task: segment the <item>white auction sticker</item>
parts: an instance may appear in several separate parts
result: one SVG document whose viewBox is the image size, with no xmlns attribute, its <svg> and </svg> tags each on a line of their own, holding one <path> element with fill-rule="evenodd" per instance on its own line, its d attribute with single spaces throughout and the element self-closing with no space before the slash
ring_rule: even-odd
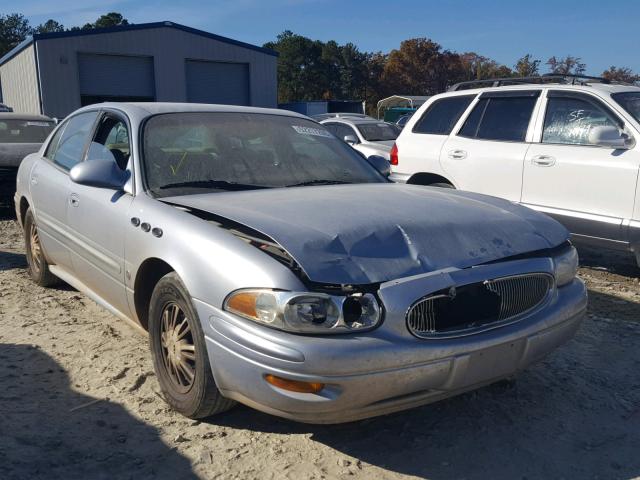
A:
<svg viewBox="0 0 640 480">
<path fill-rule="evenodd" d="M 296 132 L 300 134 L 318 136 L 330 138 L 333 136 L 329 131 L 323 129 L 319 129 L 310 127 L 300 126 L 293 125 L 292 127 Z"/>
</svg>

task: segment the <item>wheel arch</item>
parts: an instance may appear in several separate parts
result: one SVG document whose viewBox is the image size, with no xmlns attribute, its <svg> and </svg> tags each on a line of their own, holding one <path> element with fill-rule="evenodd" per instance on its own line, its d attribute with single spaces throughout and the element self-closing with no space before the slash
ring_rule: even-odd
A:
<svg viewBox="0 0 640 480">
<path fill-rule="evenodd" d="M 407 180 L 406 184 L 423 185 L 430 185 L 436 183 L 446 183 L 452 185 L 455 189 L 455 184 L 447 178 L 438 174 L 432 173 L 421 172 L 413 175 Z"/>
<path fill-rule="evenodd" d="M 135 312 L 141 326 L 148 331 L 148 323 L 150 300 L 156 285 L 162 277 L 169 273 L 177 271 L 174 267 L 167 262 L 157 257 L 151 257 L 143 261 L 137 270 L 134 282 L 134 290 L 133 295 Z"/>
<path fill-rule="evenodd" d="M 20 226 L 24 228 L 24 222 L 27 210 L 28 210 L 30 206 L 29 202 L 26 197 L 22 196 L 20 199 L 19 206 L 19 215 L 18 220 L 20 224 Z"/>
</svg>

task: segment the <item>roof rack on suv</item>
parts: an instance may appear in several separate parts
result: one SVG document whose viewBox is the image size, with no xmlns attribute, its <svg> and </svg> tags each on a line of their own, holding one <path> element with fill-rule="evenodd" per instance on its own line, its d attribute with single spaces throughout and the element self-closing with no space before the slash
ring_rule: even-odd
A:
<svg viewBox="0 0 640 480">
<path fill-rule="evenodd" d="M 454 91 L 475 88 L 484 88 L 523 84 L 534 84 L 555 83 L 577 85 L 586 85 L 590 83 L 603 83 L 607 84 L 612 82 L 605 78 L 579 74 L 556 74 L 550 73 L 539 76 L 517 77 L 508 77 L 478 80 L 473 80 L 456 83 L 447 90 Z"/>
</svg>

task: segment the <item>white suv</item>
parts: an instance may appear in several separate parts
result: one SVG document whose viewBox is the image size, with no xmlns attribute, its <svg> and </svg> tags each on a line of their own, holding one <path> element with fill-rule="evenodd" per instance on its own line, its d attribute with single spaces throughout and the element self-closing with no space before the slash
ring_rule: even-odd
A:
<svg viewBox="0 0 640 480">
<path fill-rule="evenodd" d="M 640 264 L 640 187 L 638 183 L 640 164 L 640 88 L 628 85 L 610 84 L 595 80 L 557 79 L 546 78 L 545 82 L 451 91 L 433 97 L 419 109 L 406 125 L 391 151 L 392 179 L 396 181 L 468 190 L 505 198 L 551 215 L 565 225 L 577 239 L 604 246 L 633 251 Z"/>
</svg>

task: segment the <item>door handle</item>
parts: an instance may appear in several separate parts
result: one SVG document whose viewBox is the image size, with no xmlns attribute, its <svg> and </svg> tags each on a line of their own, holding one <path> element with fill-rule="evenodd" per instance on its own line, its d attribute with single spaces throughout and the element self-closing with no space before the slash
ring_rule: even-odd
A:
<svg viewBox="0 0 640 480">
<path fill-rule="evenodd" d="M 448 158 L 453 159 L 465 159 L 467 156 L 467 152 L 463 150 L 452 150 L 448 152 Z"/>
<path fill-rule="evenodd" d="M 76 207 L 78 207 L 80 202 L 79 203 L 79 198 L 77 194 L 71 194 L 70 198 L 70 202 L 71 206 Z"/>
<path fill-rule="evenodd" d="M 532 158 L 532 163 L 539 166 L 548 167 L 555 165 L 556 161 L 555 157 L 547 155 L 537 155 Z"/>
</svg>

